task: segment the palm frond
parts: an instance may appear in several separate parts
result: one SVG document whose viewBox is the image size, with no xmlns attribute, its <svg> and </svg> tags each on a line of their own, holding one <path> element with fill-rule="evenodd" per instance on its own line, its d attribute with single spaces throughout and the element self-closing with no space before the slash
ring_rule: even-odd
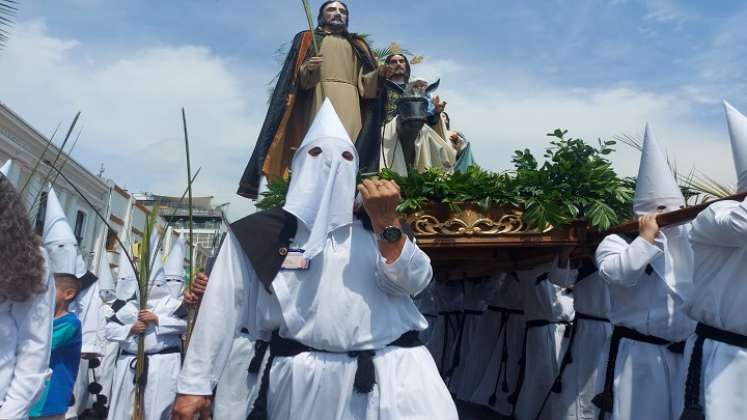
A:
<svg viewBox="0 0 747 420">
<path fill-rule="evenodd" d="M 13 20 L 18 10 L 18 2 L 15 0 L 0 0 L 0 49 L 2 49 L 6 44 L 9 38 L 9 29 L 14 24 Z"/>
<path fill-rule="evenodd" d="M 695 170 L 687 184 L 690 189 L 701 195 L 700 200 L 702 202 L 708 201 L 712 199 L 723 198 L 736 194 L 736 190 L 733 187 L 715 180 L 711 177 L 699 170 Z"/>
</svg>

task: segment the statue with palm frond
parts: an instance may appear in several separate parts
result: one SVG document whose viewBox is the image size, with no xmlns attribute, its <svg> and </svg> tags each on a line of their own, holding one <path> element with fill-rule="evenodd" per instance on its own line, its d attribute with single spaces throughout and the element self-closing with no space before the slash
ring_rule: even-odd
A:
<svg viewBox="0 0 747 420">
<path fill-rule="evenodd" d="M 326 97 L 330 99 L 348 134 L 355 144 L 360 158 L 361 170 L 378 170 L 379 140 L 383 110 L 381 93 L 383 79 L 389 76 L 388 66 L 380 63 L 362 36 L 348 31 L 349 10 L 345 3 L 338 1 L 325 1 L 319 10 L 316 29 L 299 32 L 294 39 L 278 78 L 264 123 L 250 160 L 241 178 L 238 193 L 249 198 L 257 198 L 260 181 L 264 176 L 268 181 L 286 176 L 293 155 Z"/>
</svg>

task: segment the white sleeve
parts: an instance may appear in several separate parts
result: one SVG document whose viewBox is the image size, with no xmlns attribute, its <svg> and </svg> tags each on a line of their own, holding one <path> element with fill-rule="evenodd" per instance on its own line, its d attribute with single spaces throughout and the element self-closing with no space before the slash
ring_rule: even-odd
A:
<svg viewBox="0 0 747 420">
<path fill-rule="evenodd" d="M 106 323 L 104 330 L 104 335 L 107 340 L 113 342 L 117 342 L 119 343 L 128 341 L 133 324 L 123 325 L 111 320 Z"/>
<path fill-rule="evenodd" d="M 385 292 L 392 295 L 405 296 L 415 296 L 424 290 L 430 282 L 433 276 L 433 271 L 429 257 L 412 242 L 407 239 L 398 259 L 390 264 L 386 260 L 383 256 L 379 255 L 378 262 L 379 275 L 377 277 L 378 286 Z"/>
<path fill-rule="evenodd" d="M 103 303 L 99 294 L 99 289 L 98 282 L 96 282 L 81 293 L 80 300 L 80 312 L 78 312 L 78 316 L 81 322 L 82 344 L 81 353 L 91 353 L 103 355 L 102 344 L 99 340 L 99 333 L 105 322 L 102 316 L 101 307 Z"/>
<path fill-rule="evenodd" d="M 19 419 L 27 417 L 32 404 L 38 397 L 44 388 L 45 381 L 51 373 L 49 367 L 55 295 L 53 276 L 45 270 L 47 278 L 47 290 L 30 298 L 27 302 L 12 304 L 11 315 L 15 321 L 18 328 L 18 339 L 12 377 L 4 401 L 0 401 L 0 419 Z"/>
<path fill-rule="evenodd" d="M 154 312 L 158 317 L 158 322 L 155 328 L 155 334 L 160 335 L 181 334 L 186 331 L 187 321 L 175 315 L 175 313 L 181 305 L 181 299 L 168 298 L 168 302 L 164 302 L 164 305 L 160 305 Z"/>
<path fill-rule="evenodd" d="M 699 214 L 692 225 L 691 238 L 691 242 L 700 242 L 723 247 L 744 247 L 747 242 L 747 198 L 744 202 L 738 203 L 731 201 L 726 201 L 713 204 Z"/>
<path fill-rule="evenodd" d="M 596 259 L 600 276 L 611 285 L 615 285 L 623 287 L 634 287 L 650 262 L 656 257 L 663 254 L 659 248 L 639 236 L 629 244 L 621 237 L 617 235 L 609 235 L 601 242 L 596 251 Z"/>
<path fill-rule="evenodd" d="M 194 395 L 211 395 L 220 378 L 229 356 L 235 333 L 242 318 L 241 313 L 249 310 L 246 300 L 239 297 L 251 280 L 250 267 L 244 267 L 241 256 L 242 250 L 236 239 L 229 232 L 219 252 L 209 279 L 206 291 L 203 297 L 180 375 L 177 384 L 177 392 L 181 394 Z"/>
</svg>

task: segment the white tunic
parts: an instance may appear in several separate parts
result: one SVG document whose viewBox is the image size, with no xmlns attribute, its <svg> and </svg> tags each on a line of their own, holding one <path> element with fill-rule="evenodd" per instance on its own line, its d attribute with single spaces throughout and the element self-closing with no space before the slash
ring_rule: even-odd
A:
<svg viewBox="0 0 747 420">
<path fill-rule="evenodd" d="M 685 314 L 683 298 L 672 290 L 656 269 L 646 273 L 648 264 L 655 265 L 665 257 L 662 249 L 639 237 L 629 243 L 619 236 L 611 235 L 604 239 L 597 249 L 596 256 L 600 276 L 609 284 L 611 300 L 610 319 L 614 325 L 619 325 L 634 329 L 640 333 L 656 336 L 671 341 L 685 340 L 694 330 L 694 322 Z M 617 356 L 613 392 L 614 398 L 612 420 L 623 419 L 676 419 L 681 415 L 686 365 L 682 355 L 670 352 L 666 347 L 622 338 Z M 602 386 L 607 359 L 603 357 L 600 361 L 599 382 Z M 677 261 L 681 264 L 690 264 L 690 261 Z"/>
<path fill-rule="evenodd" d="M 516 406 L 516 420 L 533 420 L 537 415 L 545 395 L 552 385 L 558 370 L 560 358 L 565 349 L 568 339 L 565 335 L 569 328 L 574 315 L 573 308 L 573 296 L 565 289 L 554 284 L 549 278 L 556 277 L 555 283 L 567 283 L 569 278 L 575 277 L 575 270 L 559 268 L 556 261 L 538 266 L 534 269 L 518 272 L 524 295 L 523 300 L 526 321 L 550 321 L 548 325 L 526 329 L 526 360 L 525 377 Z M 546 404 L 539 419 L 550 419 L 554 410 L 551 404 Z M 547 279 L 539 280 L 546 273 Z"/>
<path fill-rule="evenodd" d="M 694 278 L 695 290 L 687 304 L 689 314 L 696 320 L 710 326 L 747 336 L 747 317 L 744 312 L 747 299 L 747 285 L 744 280 L 747 269 L 747 202 L 724 201 L 713 204 L 694 220 L 691 236 L 695 262 Z M 747 412 L 747 388 L 744 381 L 747 376 L 747 349 L 706 339 L 703 348 L 701 390 L 701 401 L 707 419 L 732 419 L 743 418 Z M 686 356 L 687 361 L 692 348 L 692 338 Z"/>
<path fill-rule="evenodd" d="M 408 240 L 397 262 L 388 265 L 379 253 L 374 235 L 365 230 L 357 220 L 353 225 L 335 230 L 328 239 L 322 253 L 312 260 L 308 271 L 280 271 L 272 284 L 274 295 L 269 295 L 255 276 L 248 260 L 234 237 L 230 235 L 224 242 L 207 288 L 178 385 L 179 393 L 209 396 L 228 360 L 231 337 L 242 314 L 256 310 L 255 321 L 247 323 L 252 334 L 266 334 L 278 327 L 280 335 L 294 339 L 312 347 L 340 353 L 306 352 L 296 356 L 275 358 L 271 369 L 268 408 L 271 419 L 305 418 L 334 419 L 389 419 L 412 418 L 457 419 L 456 408 L 438 374 L 434 362 L 424 347 L 412 348 L 385 347 L 407 331 L 424 329 L 427 324 L 410 297 L 425 289 L 433 274 L 427 256 Z M 358 394 L 352 390 L 357 364 L 345 351 L 377 349 L 374 363 L 377 384 L 370 394 Z M 300 224 L 296 238 L 302 244 L 308 231 Z"/>
<path fill-rule="evenodd" d="M 479 382 L 469 400 L 473 403 L 488 406 L 493 410 L 506 416 L 511 413 L 512 407 L 508 400 L 517 382 L 519 367 L 519 360 L 522 354 L 525 320 L 523 314 L 502 312 L 498 309 L 523 310 L 523 303 L 522 286 L 515 275 L 505 275 L 500 279 L 497 291 L 488 303 L 488 310 L 484 317 L 483 321 L 488 329 L 492 325 L 491 331 L 487 336 L 492 337 L 493 342 L 480 350 L 490 354 L 490 358 L 486 363 Z M 491 406 L 490 401 L 496 401 Z"/>
<path fill-rule="evenodd" d="M 155 354 L 163 350 L 180 347 L 181 335 L 186 329 L 186 321 L 175 316 L 174 313 L 180 305 L 179 301 L 170 297 L 159 299 L 151 310 L 158 318 L 158 325 L 149 324 L 144 335 L 144 349 L 148 358 L 147 384 L 145 390 L 144 404 L 145 420 L 153 420 L 168 418 L 176 393 L 176 384 L 181 358 L 180 353 Z M 108 320 L 105 329 L 105 335 L 108 340 L 119 343 L 121 351 L 116 363 L 108 420 L 131 420 L 135 389 L 133 384 L 134 374 L 134 362 L 137 351 L 138 336 L 130 335 L 130 329 L 137 320 L 138 308 L 135 302 L 130 302 L 115 314 L 124 325 Z"/>
<path fill-rule="evenodd" d="M 608 287 L 605 281 L 599 275 L 597 271 L 576 282 L 569 277 L 574 282 L 558 285 L 568 287 L 573 286 L 574 305 L 576 316 L 574 323 L 575 336 L 572 348 L 572 362 L 566 366 L 562 378 L 562 388 L 559 394 L 553 393 L 550 398 L 553 409 L 553 418 L 566 420 L 589 419 L 596 418 L 597 410 L 591 401 L 603 386 L 599 381 L 598 370 L 601 362 L 606 363 L 606 354 L 601 351 L 590 351 L 590 349 L 604 349 L 611 335 L 612 327 L 611 323 L 594 320 L 578 319 L 578 314 L 584 314 L 604 319 L 609 317 L 610 299 Z"/>
<path fill-rule="evenodd" d="M 44 275 L 47 291 L 33 296 L 25 302 L 13 302 L 8 300 L 0 304 L 0 366 L 0 419 L 19 419 L 26 418 L 31 407 L 44 388 L 44 383 L 51 373 L 49 366 L 55 294 L 53 277 L 45 265 Z"/>
</svg>

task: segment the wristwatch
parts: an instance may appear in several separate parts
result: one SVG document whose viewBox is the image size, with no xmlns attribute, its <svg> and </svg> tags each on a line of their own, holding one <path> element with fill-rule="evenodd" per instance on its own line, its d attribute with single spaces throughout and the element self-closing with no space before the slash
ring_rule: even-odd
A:
<svg viewBox="0 0 747 420">
<path fill-rule="evenodd" d="M 398 226 L 389 226 L 385 227 L 383 231 L 378 235 L 378 239 L 384 241 L 391 243 L 397 242 L 401 239 L 402 235 L 402 231 Z"/>
</svg>

